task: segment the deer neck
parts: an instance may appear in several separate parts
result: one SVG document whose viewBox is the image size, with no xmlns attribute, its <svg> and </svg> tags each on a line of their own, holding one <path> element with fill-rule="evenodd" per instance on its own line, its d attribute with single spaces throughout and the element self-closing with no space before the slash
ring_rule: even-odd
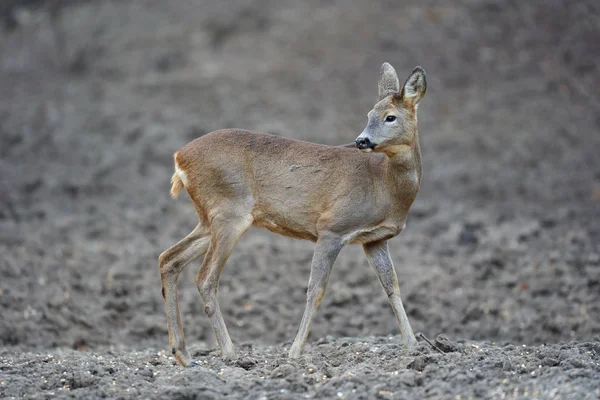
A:
<svg viewBox="0 0 600 400">
<path fill-rule="evenodd" d="M 386 186 L 391 189 L 393 200 L 397 202 L 398 208 L 403 213 L 407 213 L 420 187 L 421 177 L 421 158 L 419 142 L 417 133 L 415 133 L 415 140 L 410 144 L 404 144 L 396 147 L 393 155 L 387 157 L 385 167 L 385 176 Z"/>
</svg>

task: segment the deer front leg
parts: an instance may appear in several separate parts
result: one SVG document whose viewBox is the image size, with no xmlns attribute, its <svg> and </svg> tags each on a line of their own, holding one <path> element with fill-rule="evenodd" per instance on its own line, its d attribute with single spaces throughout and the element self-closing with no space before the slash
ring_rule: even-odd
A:
<svg viewBox="0 0 600 400">
<path fill-rule="evenodd" d="M 343 245 L 341 238 L 337 236 L 329 235 L 323 235 L 317 240 L 311 266 L 311 270 L 307 293 L 307 301 L 305 309 L 298 332 L 289 353 L 289 358 L 297 358 L 301 355 L 309 333 L 310 332 L 312 320 L 325 292 L 332 267 Z"/>
<path fill-rule="evenodd" d="M 370 243 L 363 245 L 364 250 L 368 261 L 377 274 L 383 288 L 386 293 L 391 304 L 396 318 L 398 322 L 405 347 L 410 348 L 415 346 L 417 342 L 402 303 L 401 298 L 398 280 L 391 258 L 389 254 L 388 245 L 386 240 Z"/>
</svg>

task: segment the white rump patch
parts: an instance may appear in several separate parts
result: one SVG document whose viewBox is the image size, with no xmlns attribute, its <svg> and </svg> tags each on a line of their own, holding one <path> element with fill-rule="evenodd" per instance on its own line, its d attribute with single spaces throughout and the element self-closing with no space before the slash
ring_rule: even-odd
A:
<svg viewBox="0 0 600 400">
<path fill-rule="evenodd" d="M 183 185 L 187 187 L 188 183 L 188 180 L 186 175 L 184 171 L 180 169 L 178 165 L 176 163 L 175 166 L 175 171 L 181 180 L 183 184 Z"/>
</svg>

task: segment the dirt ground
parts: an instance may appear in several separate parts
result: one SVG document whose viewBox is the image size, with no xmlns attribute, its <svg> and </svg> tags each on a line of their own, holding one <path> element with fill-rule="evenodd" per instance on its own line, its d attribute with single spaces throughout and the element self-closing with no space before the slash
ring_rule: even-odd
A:
<svg viewBox="0 0 600 400">
<path fill-rule="evenodd" d="M 487 398 L 591 399 L 600 397 L 600 8 L 595 2 L 466 0 L 447 2 L 272 0 L 242 1 L 68 1 L 55 3 L 40 1 L 5 1 L 0 16 L 0 398 L 249 398 L 472 399 Z M 361 132 L 376 95 L 379 67 L 384 60 L 394 64 L 402 80 L 418 64 L 428 71 L 428 92 L 418 108 L 424 179 L 405 231 L 389 245 L 401 283 L 402 297 L 414 330 L 436 341 L 443 354 L 422 340 L 416 350 L 402 350 L 390 305 L 358 246 L 344 249 L 335 264 L 328 289 L 315 319 L 304 359 L 291 362 L 285 355 L 298 328 L 304 305 L 313 245 L 253 229 L 238 244 L 221 277 L 220 305 L 240 358 L 222 362 L 193 279 L 199 263 L 182 273 L 179 295 L 187 343 L 199 366 L 182 369 L 170 358 L 157 255 L 192 230 L 198 220 L 186 195 L 175 202 L 168 197 L 173 152 L 193 138 L 222 127 L 243 127 L 326 144 L 350 143 Z"/>
</svg>

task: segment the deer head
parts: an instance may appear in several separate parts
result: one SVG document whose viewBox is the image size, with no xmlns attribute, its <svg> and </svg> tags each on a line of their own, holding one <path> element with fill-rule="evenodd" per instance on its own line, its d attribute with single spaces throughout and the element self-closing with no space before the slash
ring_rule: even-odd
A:
<svg viewBox="0 0 600 400">
<path fill-rule="evenodd" d="M 379 100 L 372 110 L 368 113 L 368 120 L 367 125 L 361 134 L 356 138 L 356 147 L 365 152 L 381 152 L 391 157 L 398 153 L 405 146 L 411 146 L 416 142 L 417 126 L 417 107 L 418 103 L 424 95 L 427 87 L 425 70 L 420 67 L 416 67 L 407 79 L 401 89 L 395 69 L 388 63 L 384 63 L 381 68 L 379 83 Z"/>
</svg>

